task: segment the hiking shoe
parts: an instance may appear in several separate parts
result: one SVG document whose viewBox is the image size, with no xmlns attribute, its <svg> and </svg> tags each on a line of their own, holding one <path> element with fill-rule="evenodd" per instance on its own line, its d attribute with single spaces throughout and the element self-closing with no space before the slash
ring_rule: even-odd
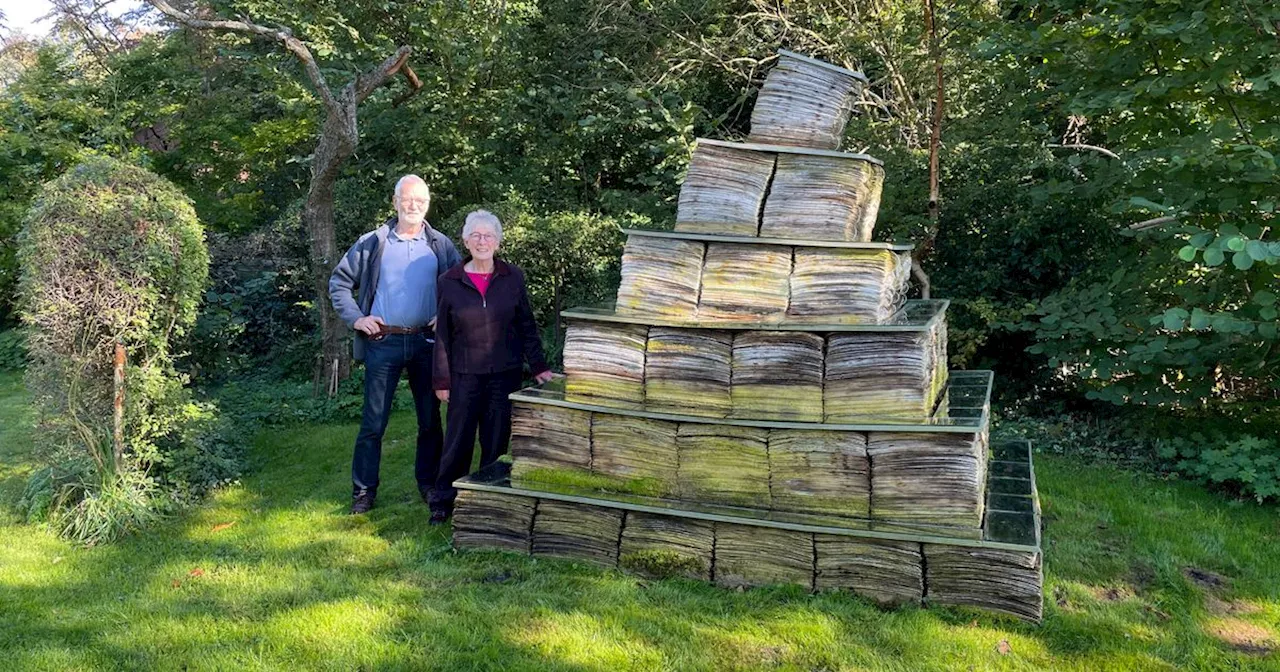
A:
<svg viewBox="0 0 1280 672">
<path fill-rule="evenodd" d="M 441 509 L 432 509 L 429 521 L 429 525 L 436 526 L 445 524 L 450 517 L 451 513 L 450 511 Z"/>
<path fill-rule="evenodd" d="M 373 508 L 375 496 L 371 491 L 365 490 L 361 490 L 353 495 L 353 502 L 351 507 L 350 514 L 355 515 L 366 513 Z"/>
</svg>

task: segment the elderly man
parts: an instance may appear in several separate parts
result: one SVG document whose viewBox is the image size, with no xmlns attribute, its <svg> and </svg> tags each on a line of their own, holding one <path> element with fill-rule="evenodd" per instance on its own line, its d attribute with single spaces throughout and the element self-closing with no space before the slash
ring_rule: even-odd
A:
<svg viewBox="0 0 1280 672">
<path fill-rule="evenodd" d="M 355 331 L 354 358 L 365 363 L 363 415 L 352 462 L 353 498 L 351 514 L 365 513 L 373 507 L 378 487 L 382 442 L 397 386 L 403 372 L 407 370 L 418 421 L 415 472 L 420 494 L 426 502 L 438 477 L 442 442 L 439 407 L 432 385 L 434 352 L 433 331 L 437 301 L 437 278 L 462 261 L 452 241 L 425 222 L 431 194 L 426 183 L 416 175 L 405 175 L 396 183 L 393 200 L 396 216 L 362 237 L 353 245 L 333 271 L 329 285 L 330 298 L 337 313 Z"/>
</svg>

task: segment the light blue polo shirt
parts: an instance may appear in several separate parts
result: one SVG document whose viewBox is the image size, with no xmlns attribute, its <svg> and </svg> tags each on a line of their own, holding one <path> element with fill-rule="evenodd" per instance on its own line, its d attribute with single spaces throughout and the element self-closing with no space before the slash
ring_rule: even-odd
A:
<svg viewBox="0 0 1280 672">
<path fill-rule="evenodd" d="M 411 328 L 425 326 L 436 314 L 436 286 L 438 261 L 430 246 L 424 225 L 414 237 L 400 238 L 393 226 L 387 237 L 387 242 L 381 257 L 378 284 L 370 314 L 381 318 L 387 325 Z"/>
</svg>

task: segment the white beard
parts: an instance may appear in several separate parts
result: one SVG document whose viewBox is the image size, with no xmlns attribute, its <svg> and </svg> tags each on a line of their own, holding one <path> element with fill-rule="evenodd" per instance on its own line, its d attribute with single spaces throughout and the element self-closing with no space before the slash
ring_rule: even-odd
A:
<svg viewBox="0 0 1280 672">
<path fill-rule="evenodd" d="M 417 226 L 422 224 L 425 219 L 425 213 L 404 213 L 399 215 L 399 221 L 410 225 Z"/>
</svg>

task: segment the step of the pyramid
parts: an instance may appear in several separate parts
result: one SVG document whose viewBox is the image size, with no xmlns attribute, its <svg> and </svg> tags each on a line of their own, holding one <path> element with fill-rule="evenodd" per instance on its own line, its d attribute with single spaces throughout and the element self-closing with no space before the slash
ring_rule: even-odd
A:
<svg viewBox="0 0 1280 672">
<path fill-rule="evenodd" d="M 751 119 L 750 141 L 833 149 L 840 147 L 846 125 L 867 78 L 862 74 L 786 50 L 779 50 L 777 62 L 769 72 L 757 96 Z"/>
<path fill-rule="evenodd" d="M 513 403 L 512 479 L 517 485 L 580 492 L 601 492 L 665 498 L 700 504 L 742 507 L 828 516 L 835 524 L 862 525 L 868 520 L 920 529 L 938 529 L 956 536 L 977 536 L 983 519 L 988 471 L 985 420 L 965 432 L 873 431 L 837 431 L 821 425 L 775 427 L 738 425 L 705 420 L 679 421 L 602 411 L 586 411 L 516 399 Z M 1005 480 L 1018 468 L 1014 463 L 991 462 Z"/>
<path fill-rule="evenodd" d="M 871 242 L 879 209 L 885 172 L 879 160 L 865 155 L 799 149 L 791 147 L 725 142 L 700 138 L 692 156 L 679 196 L 674 231 L 687 233 L 826 241 Z"/>
<path fill-rule="evenodd" d="M 986 526 L 977 538 L 947 537 L 933 529 L 915 530 L 890 526 L 854 528 L 832 527 L 827 518 L 784 514 L 740 507 L 710 507 L 654 498 L 595 495 L 533 488 L 509 481 L 506 464 L 500 463 L 458 482 L 460 490 L 454 517 L 454 544 L 460 548 L 494 548 L 542 556 L 567 558 L 633 571 L 655 578 L 678 576 L 707 580 L 728 588 L 791 583 L 813 590 L 845 590 L 887 605 L 908 603 L 971 606 L 1038 621 L 1041 616 L 1042 577 L 1038 506 L 1026 442 L 997 446 L 992 453 L 1024 468 L 1029 477 L 1029 505 L 1021 515 L 1020 530 L 995 531 Z"/>
<path fill-rule="evenodd" d="M 770 330 L 717 330 L 639 325 L 570 317 L 564 349 L 565 390 L 567 399 L 711 417 L 816 422 L 844 422 L 867 416 L 922 417 L 935 407 L 946 380 L 946 324 L 941 305 L 922 331 L 805 332 Z"/>
<path fill-rule="evenodd" d="M 910 247 L 879 243 L 851 243 L 819 245 L 813 241 L 765 238 L 755 239 L 663 232 L 630 230 L 623 254 L 616 312 L 637 317 L 733 322 L 777 322 L 806 321 L 838 324 L 879 323 L 889 322 L 904 303 L 910 271 Z"/>
</svg>

